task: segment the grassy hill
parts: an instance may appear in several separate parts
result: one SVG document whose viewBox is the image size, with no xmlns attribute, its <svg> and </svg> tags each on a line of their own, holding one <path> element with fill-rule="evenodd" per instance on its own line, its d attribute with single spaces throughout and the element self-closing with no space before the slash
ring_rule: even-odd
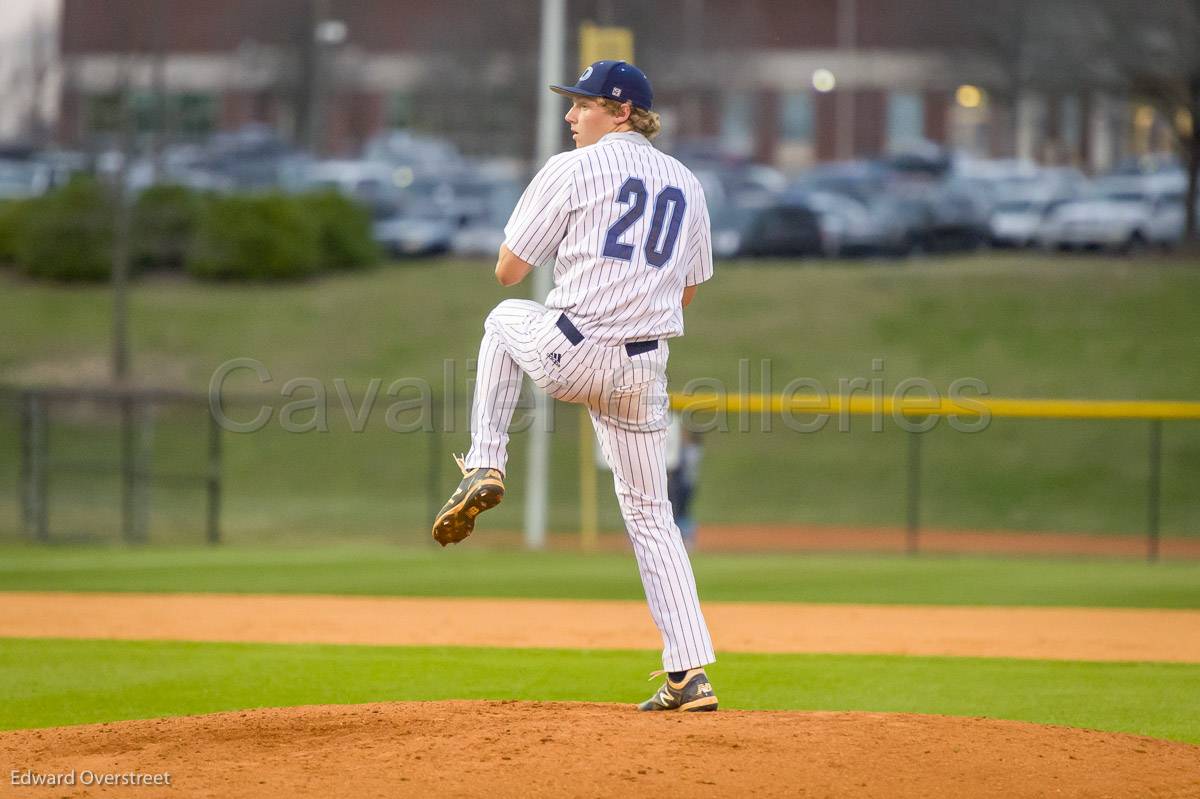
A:
<svg viewBox="0 0 1200 799">
<path fill-rule="evenodd" d="M 291 378 L 310 377 L 327 391 L 329 432 L 289 433 L 274 418 L 260 433 L 226 435 L 226 530 L 233 540 L 425 536 L 427 507 L 454 484 L 448 451 L 466 448 L 467 359 L 474 357 L 483 316 L 502 297 L 523 295 L 495 285 L 487 262 L 419 261 L 292 286 L 221 286 L 166 279 L 146 280 L 133 291 L 131 333 L 138 381 L 204 390 L 217 366 L 233 358 L 253 358 L 270 370 L 271 381 L 261 385 L 247 369 L 232 376 L 226 390 L 264 394 L 276 413 L 291 399 L 281 391 Z M 943 390 L 958 378 L 979 378 L 995 396 L 1115 399 L 1200 399 L 1200 265 L 1171 259 L 1054 258 L 1018 254 L 876 263 L 825 264 L 755 263 L 721 265 L 687 313 L 688 336 L 672 345 L 671 380 L 676 391 L 695 378 L 715 379 L 734 390 L 745 373 L 751 391 L 763 390 L 766 372 L 776 392 L 796 377 L 813 378 L 835 394 L 840 380 L 882 378 L 889 389 L 905 378 L 924 377 Z M 985 432 L 966 436 L 941 425 L 924 440 L 924 522 L 951 527 L 1137 532 L 1145 522 L 1146 423 L 996 420 Z M 775 422 L 769 433 L 754 419 L 742 433 L 735 418 L 730 432 L 708 434 L 697 512 L 701 521 L 899 524 L 903 522 L 905 436 L 889 424 L 872 433 L 869 419 L 853 419 L 847 432 L 832 423 L 819 433 L 796 433 Z M 99 382 L 107 371 L 110 301 L 105 287 L 47 286 L 0 273 L 0 382 L 12 384 Z M 1200 471 L 1200 423 L 1178 422 L 1164 427 L 1163 526 L 1168 534 L 1200 534 L 1200 500 L 1193 488 Z M 64 472 L 53 476 L 54 506 L 52 526 L 81 534 L 113 529 L 115 477 Z M 454 396 L 455 432 L 431 436 L 388 430 L 386 388 L 398 378 L 419 378 Z M 116 437 L 102 413 L 73 410 L 51 432 L 55 459 L 105 464 L 115 457 Z M 578 414 L 574 408 L 558 408 L 552 521 L 559 530 L 576 525 Z M 196 473 L 202 466 L 203 429 L 196 417 L 162 413 L 153 431 L 155 469 Z M 201 527 L 202 493 L 165 484 L 155 487 L 155 529 L 194 539 Z M 357 407 L 373 377 L 380 380 L 380 396 L 361 433 L 351 432 L 335 386 L 340 377 Z M 510 470 L 516 490 L 493 517 L 497 528 L 521 525 L 522 441 L 517 435 Z M 0 495 L 0 536 L 17 529 L 16 490 Z M 17 453 L 16 416 L 0 410 L 0 450 Z M 16 458 L 2 458 L 0 485 L 16 485 Z M 615 504 L 602 489 L 604 527 L 618 528 Z M 454 380 L 442 379 L 452 362 Z"/>
</svg>

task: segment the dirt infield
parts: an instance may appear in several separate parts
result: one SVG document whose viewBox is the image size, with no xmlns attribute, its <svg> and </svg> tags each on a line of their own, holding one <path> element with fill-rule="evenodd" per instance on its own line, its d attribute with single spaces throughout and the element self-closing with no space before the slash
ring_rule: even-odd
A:
<svg viewBox="0 0 1200 799">
<path fill-rule="evenodd" d="M 0 733 L 0 761 L 6 765 L 0 795 L 74 797 L 301 797 L 488 796 L 492 797 L 845 796 L 903 799 L 910 797 L 1195 797 L 1200 795 L 1200 747 L 1134 736 L 1008 721 L 878 713 L 724 712 L 713 714 L 640 714 L 628 707 L 574 703 L 469 702 L 458 701 L 266 709 L 191 717 Z M 170 786 L 102 787 L 80 784 L 103 774 L 118 779 L 131 773 L 171 780 Z M 12 788 L 9 768 L 21 776 L 75 775 L 75 786 Z"/>
<path fill-rule="evenodd" d="M 396 645 L 435 645 L 615 649 L 657 649 L 661 642 L 642 601 L 621 601 L 305 596 L 25 593 L 5 593 L 0 608 L 0 637 L 48 637 Z M 704 610 L 719 650 L 734 652 L 850 653 L 1048 658 L 1054 659 L 1200 662 L 1200 610 L 831 605 L 708 602 Z"/>
<path fill-rule="evenodd" d="M 905 714 L 722 711 L 716 714 L 639 714 L 629 706 L 568 703 L 454 701 L 260 709 L 208 715 L 0 733 L 0 797 L 137 797 L 520 796 L 689 796 L 1022 797 L 1200 797 L 1200 747 L 1142 737 L 1009 721 Z M 657 648 L 659 640 L 642 602 L 303 596 L 10 593 L 0 606 L 0 636 L 612 648 Z M 706 603 L 714 637 L 722 651 L 861 652 L 1200 662 L 1200 611 L 1045 608 L 992 608 Z"/>
</svg>

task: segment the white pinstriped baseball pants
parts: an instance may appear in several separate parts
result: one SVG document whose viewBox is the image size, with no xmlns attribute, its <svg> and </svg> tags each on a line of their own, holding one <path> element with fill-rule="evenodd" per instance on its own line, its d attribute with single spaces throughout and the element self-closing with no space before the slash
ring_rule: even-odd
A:
<svg viewBox="0 0 1200 799">
<path fill-rule="evenodd" d="M 487 467 L 506 472 L 508 429 L 519 395 L 522 372 L 554 399 L 587 405 L 605 458 L 612 468 L 617 498 L 635 554 L 649 609 L 663 640 L 663 667 L 672 672 L 705 665 L 715 660 L 711 639 L 700 606 L 691 564 L 668 502 L 665 457 L 666 425 L 666 367 L 669 351 L 665 340 L 653 351 L 630 357 L 623 346 L 606 346 L 585 340 L 573 345 L 555 323 L 561 313 L 529 300 L 512 299 L 501 302 L 486 318 L 479 354 L 477 376 L 471 415 L 472 445 L 465 462 L 468 468 Z"/>
</svg>

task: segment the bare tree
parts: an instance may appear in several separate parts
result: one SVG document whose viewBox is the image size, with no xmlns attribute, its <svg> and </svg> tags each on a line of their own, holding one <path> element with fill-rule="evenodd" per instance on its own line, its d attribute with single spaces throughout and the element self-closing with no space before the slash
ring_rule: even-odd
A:
<svg viewBox="0 0 1200 799">
<path fill-rule="evenodd" d="M 982 87 L 1002 104 L 1012 109 L 1010 137 L 1016 143 L 1022 124 L 1022 100 L 1033 91 L 1076 91 L 1091 80 L 1097 31 L 1086 0 L 931 0 L 925 14 L 911 16 L 900 24 L 920 26 L 926 38 L 940 43 L 957 74 Z"/>
<path fill-rule="evenodd" d="M 34 23 L 30 31 L 28 73 L 31 91 L 27 119 L 24 126 L 27 136 L 34 146 L 43 146 L 48 142 L 50 135 L 50 128 L 44 112 L 44 106 L 49 85 L 58 66 L 58 52 L 55 39 L 57 35 L 53 25 L 40 17 Z"/>
<path fill-rule="evenodd" d="M 1116 89 L 1153 106 L 1166 120 L 1186 164 L 1188 187 L 1185 199 L 1187 241 L 1197 241 L 1196 198 L 1200 160 L 1200 0 L 1153 0 L 1136 4 L 1127 0 L 1099 0 L 1097 5 L 1107 32 L 1105 49 L 1107 54 L 1101 67 L 1106 81 Z"/>
</svg>

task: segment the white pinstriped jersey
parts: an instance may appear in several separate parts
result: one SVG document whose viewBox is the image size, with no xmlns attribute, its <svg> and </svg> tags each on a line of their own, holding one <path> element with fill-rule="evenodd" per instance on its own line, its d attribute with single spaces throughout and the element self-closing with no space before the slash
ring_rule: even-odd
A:
<svg viewBox="0 0 1200 799">
<path fill-rule="evenodd" d="M 713 270 L 707 205 L 699 181 L 681 163 L 655 150 L 641 133 L 609 133 L 594 144 L 551 158 L 526 189 L 505 230 L 507 247 L 519 258 L 539 268 L 553 260 L 555 285 L 544 305 L 532 300 L 508 299 L 493 308 L 484 323 L 471 416 L 471 447 L 465 458 L 466 469 L 491 468 L 507 474 L 509 430 L 525 374 L 550 397 L 586 406 L 606 462 L 612 467 L 615 491 L 634 551 L 650 611 L 663 639 L 663 668 L 679 672 L 713 662 L 716 656 L 700 605 L 692 568 L 668 498 L 665 453 L 668 344 L 664 339 L 683 334 L 681 299 L 685 287 L 710 279 Z M 621 347 L 617 344 L 653 340 L 653 346 Z"/>
<path fill-rule="evenodd" d="M 564 311 L 586 337 L 605 344 L 673 337 L 683 335 L 682 290 L 710 279 L 713 272 L 709 215 L 701 183 L 681 162 L 656 150 L 644 136 L 635 132 L 608 133 L 595 144 L 553 156 L 526 189 L 505 228 L 506 246 L 518 257 L 537 268 L 553 259 L 555 287 L 546 299 L 546 308 Z"/>
</svg>

